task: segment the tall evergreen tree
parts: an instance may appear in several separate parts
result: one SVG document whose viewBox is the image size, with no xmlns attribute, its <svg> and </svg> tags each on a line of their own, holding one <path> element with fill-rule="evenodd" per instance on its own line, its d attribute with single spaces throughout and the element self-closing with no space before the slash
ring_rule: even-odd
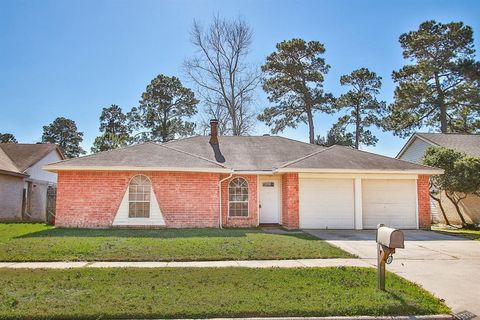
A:
<svg viewBox="0 0 480 320">
<path fill-rule="evenodd" d="M 381 78 L 366 68 L 355 70 L 350 74 L 341 76 L 340 83 L 343 86 L 350 86 L 350 90 L 338 98 L 335 105 L 340 110 L 346 110 L 349 114 L 339 119 L 339 125 L 344 126 L 353 125 L 354 141 L 355 148 L 358 149 L 360 144 L 367 145 L 375 145 L 378 140 L 367 128 L 373 125 L 380 126 L 382 119 L 382 115 L 385 111 L 387 104 L 383 101 L 378 101 L 376 98 L 381 88 Z"/>
<path fill-rule="evenodd" d="M 393 72 L 393 79 L 397 84 L 394 103 L 389 106 L 389 115 L 384 129 L 393 130 L 395 134 L 404 137 L 425 126 L 436 129 L 443 133 L 454 132 L 474 133 L 480 131 L 480 63 L 475 61 L 473 35 L 472 29 L 461 22 L 453 22 L 446 24 L 439 23 L 435 21 L 426 21 L 421 24 L 418 30 L 409 32 L 401 35 L 399 40 L 402 48 L 404 58 L 410 60 L 413 64 L 406 65 L 399 70 Z"/>
<path fill-rule="evenodd" d="M 50 124 L 46 126 L 43 126 L 42 142 L 54 143 L 61 147 L 64 151 L 64 155 L 68 158 L 73 158 L 86 153 L 80 146 L 80 144 L 83 140 L 83 132 L 79 132 L 75 123 L 73 120 L 62 117 L 58 117 Z"/>
<path fill-rule="evenodd" d="M 170 77 L 163 75 L 157 75 L 147 87 L 142 96 L 139 107 L 134 107 L 128 115 L 131 124 L 133 128 L 140 131 L 134 137 L 134 141 L 148 141 L 165 142 L 180 137 L 190 136 L 194 134 L 195 128 L 195 124 L 186 120 L 196 114 L 197 110 L 196 106 L 198 102 L 191 90 L 183 86 L 179 79 L 175 77 Z"/>
<path fill-rule="evenodd" d="M 5 134 L 0 133 L 0 143 L 18 143 L 18 142 L 13 134 L 7 133 L 3 133 Z"/>
<path fill-rule="evenodd" d="M 330 67 L 326 63 L 324 58 L 325 48 L 323 44 L 317 41 L 307 42 L 301 39 L 293 39 L 276 44 L 277 51 L 268 56 L 266 62 L 262 67 L 265 77 L 263 84 L 263 88 L 268 95 L 268 100 L 276 105 L 267 108 L 257 117 L 269 126 L 273 126 L 272 133 L 278 133 L 289 127 L 296 128 L 299 123 L 307 123 L 309 128 L 309 143 L 315 143 L 315 132 L 313 119 L 314 113 L 319 111 L 328 113 L 332 112 L 333 96 L 329 93 L 325 93 L 323 87 L 324 78 Z"/>
<path fill-rule="evenodd" d="M 100 125 L 99 129 L 102 134 L 100 136 L 96 137 L 92 148 L 91 149 L 92 153 L 103 151 L 110 150 L 126 146 L 130 140 L 130 130 L 127 124 L 127 117 L 119 106 L 113 104 L 107 108 L 103 108 L 100 117 Z"/>
<path fill-rule="evenodd" d="M 346 132 L 345 128 L 341 126 L 337 123 L 332 126 L 332 127 L 327 133 L 326 137 L 321 137 L 323 136 L 318 135 L 315 141 L 316 144 L 326 147 L 329 147 L 335 145 L 339 145 L 353 147 L 354 145 L 354 137 L 352 133 Z"/>
</svg>

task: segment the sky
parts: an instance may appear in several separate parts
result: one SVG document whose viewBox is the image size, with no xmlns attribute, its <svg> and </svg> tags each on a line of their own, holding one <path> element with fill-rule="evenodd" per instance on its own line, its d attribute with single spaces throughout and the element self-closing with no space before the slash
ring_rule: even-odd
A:
<svg viewBox="0 0 480 320">
<path fill-rule="evenodd" d="M 256 0 L 218 1 L 196 0 L 186 1 L 66 0 L 48 1 L 0 0 L 0 133 L 13 133 L 19 142 L 32 143 L 41 141 L 42 127 L 60 116 L 72 119 L 84 134 L 83 148 L 88 152 L 98 132 L 101 109 L 117 103 L 125 112 L 138 105 L 141 94 L 152 79 L 159 74 L 179 77 L 185 86 L 192 86 L 181 70 L 183 61 L 195 52 L 189 41 L 189 33 L 194 19 L 206 24 L 216 15 L 227 18 L 243 17 L 253 29 L 254 36 L 249 61 L 260 66 L 279 42 L 293 38 L 321 41 L 326 47 L 325 60 L 332 67 L 326 77 L 325 90 L 337 96 L 348 90 L 339 84 L 339 77 L 363 66 L 383 77 L 383 87 L 379 98 L 391 103 L 395 86 L 390 74 L 405 65 L 398 39 L 402 33 L 418 29 L 420 22 L 433 19 L 441 22 L 462 21 L 473 28 L 476 48 L 480 48 L 480 1 L 443 0 L 363 1 L 332 0 L 300 1 Z M 379 139 L 377 146 L 362 149 L 394 157 L 406 141 L 376 128 L 372 129 Z M 316 134 L 324 135 L 341 114 L 327 115 L 316 113 L 315 118 Z M 308 142 L 308 125 L 301 124 L 295 129 L 288 129 L 279 135 Z M 259 88 L 255 105 L 258 112 L 270 105 L 265 95 Z M 253 134 L 261 135 L 269 132 L 269 128 L 259 122 Z"/>
</svg>

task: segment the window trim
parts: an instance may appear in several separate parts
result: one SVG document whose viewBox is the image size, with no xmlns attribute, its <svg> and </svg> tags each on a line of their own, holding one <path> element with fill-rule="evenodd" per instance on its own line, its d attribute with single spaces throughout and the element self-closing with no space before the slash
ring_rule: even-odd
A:
<svg viewBox="0 0 480 320">
<path fill-rule="evenodd" d="M 153 190 L 153 185 L 151 179 L 147 176 L 143 174 L 134 174 L 136 175 L 132 176 L 128 183 L 127 194 L 127 208 L 128 210 L 127 215 L 128 219 L 149 219 L 151 218 L 152 210 L 152 198 L 151 194 Z M 150 189 L 149 200 L 147 201 L 130 201 L 130 187 L 133 179 L 140 176 L 144 177 L 148 180 L 150 185 L 149 184 Z M 146 203 L 148 202 L 149 206 L 148 217 L 131 217 L 130 214 L 130 204 L 131 202 L 138 203 Z"/>
<path fill-rule="evenodd" d="M 238 219 L 236 218 L 243 219 L 250 218 L 250 190 L 249 182 L 248 181 L 245 177 L 241 176 L 235 176 L 237 177 L 233 177 L 228 181 L 227 190 L 227 201 L 228 213 L 227 217 L 231 219 L 233 218 Z M 230 201 L 230 183 L 236 179 L 243 179 L 245 182 L 247 186 L 247 214 L 246 216 L 234 216 L 230 215 L 230 204 L 231 202 L 236 203 L 243 203 L 246 201 Z"/>
</svg>

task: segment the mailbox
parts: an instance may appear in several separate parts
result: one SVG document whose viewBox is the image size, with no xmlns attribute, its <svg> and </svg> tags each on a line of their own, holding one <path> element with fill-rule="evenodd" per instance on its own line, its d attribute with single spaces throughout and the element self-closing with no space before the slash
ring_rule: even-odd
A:
<svg viewBox="0 0 480 320">
<path fill-rule="evenodd" d="M 386 227 L 380 223 L 377 227 L 376 239 L 377 245 L 377 283 L 378 289 L 384 291 L 385 289 L 385 265 L 391 263 L 393 259 L 393 255 L 396 248 L 404 248 L 404 235 L 402 231 L 395 229 Z"/>
<path fill-rule="evenodd" d="M 377 233 L 377 243 L 384 246 L 392 249 L 397 248 L 404 248 L 404 235 L 402 231 L 395 229 L 383 226 L 382 226 L 378 228 Z"/>
</svg>

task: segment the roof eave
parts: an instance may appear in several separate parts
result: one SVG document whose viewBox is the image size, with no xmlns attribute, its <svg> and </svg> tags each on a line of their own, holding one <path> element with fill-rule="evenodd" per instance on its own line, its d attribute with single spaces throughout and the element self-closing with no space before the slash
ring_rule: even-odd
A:
<svg viewBox="0 0 480 320">
<path fill-rule="evenodd" d="M 275 172 L 284 173 L 339 173 L 358 173 L 381 174 L 415 174 L 436 175 L 445 173 L 443 169 L 408 169 L 404 170 L 394 169 L 384 169 L 386 170 L 378 169 L 340 169 L 318 168 L 278 168 Z"/>
<path fill-rule="evenodd" d="M 52 172 L 67 171 L 159 171 L 170 172 L 174 171 L 179 172 L 194 172 L 217 173 L 231 173 L 232 170 L 225 168 L 208 168 L 194 167 L 190 168 L 182 167 L 147 167 L 125 166 L 72 166 L 54 165 L 50 164 L 42 167 L 42 169 L 48 171 Z"/>
<path fill-rule="evenodd" d="M 233 170 L 233 173 L 236 174 L 242 174 L 249 175 L 247 174 L 265 175 L 272 175 L 276 173 L 276 171 L 272 169 L 273 170 Z"/>
<path fill-rule="evenodd" d="M 3 174 L 13 176 L 24 177 L 28 177 L 29 175 L 25 173 L 9 171 L 7 170 L 1 170 L 0 168 L 0 174 Z"/>
</svg>

